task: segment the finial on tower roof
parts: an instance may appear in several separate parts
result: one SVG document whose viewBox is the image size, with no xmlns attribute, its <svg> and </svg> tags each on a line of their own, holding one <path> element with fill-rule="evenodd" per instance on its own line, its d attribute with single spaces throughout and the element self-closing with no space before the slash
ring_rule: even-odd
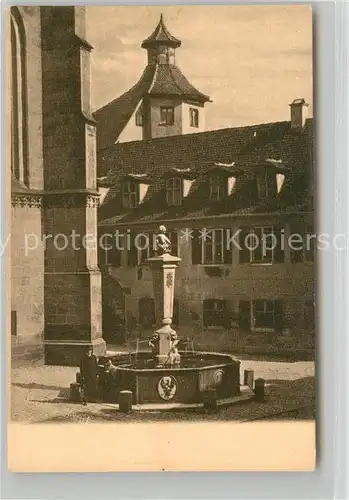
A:
<svg viewBox="0 0 349 500">
<path fill-rule="evenodd" d="M 149 37 L 144 40 L 142 44 L 142 48 L 149 48 L 159 44 L 163 44 L 171 46 L 175 48 L 181 46 L 181 41 L 173 36 L 172 36 L 165 25 L 164 20 L 163 14 L 161 13 L 159 22 L 153 33 Z"/>
</svg>

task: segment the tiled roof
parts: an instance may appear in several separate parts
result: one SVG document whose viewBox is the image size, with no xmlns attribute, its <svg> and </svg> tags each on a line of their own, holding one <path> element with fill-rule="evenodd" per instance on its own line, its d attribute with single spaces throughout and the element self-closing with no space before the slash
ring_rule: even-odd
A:
<svg viewBox="0 0 349 500">
<path fill-rule="evenodd" d="M 149 95 L 160 96 L 180 96 L 184 98 L 193 99 L 200 102 L 206 102 L 210 100 L 210 98 L 196 89 L 185 77 L 177 66 L 168 64 L 161 64 L 158 65 L 155 77 Z"/>
<path fill-rule="evenodd" d="M 104 219 L 99 222 L 99 227 L 126 227 L 131 228 L 131 224 L 142 227 L 152 223 L 155 225 L 171 223 L 174 226 L 177 222 L 182 226 L 185 222 L 189 223 L 198 219 L 217 220 L 217 215 L 213 214 L 208 210 L 204 210 L 191 213 L 186 213 L 182 216 L 178 217 L 174 217 L 164 212 L 155 213 L 150 216 L 142 216 L 136 219 L 118 216 L 112 217 L 108 219 Z M 242 218 L 250 216 L 264 216 L 266 215 L 275 217 L 286 216 L 297 216 L 301 213 L 304 214 L 308 213 L 308 208 L 305 203 L 301 205 L 296 205 L 284 208 L 283 207 L 273 210 L 263 210 L 262 207 L 254 206 L 243 209 L 236 210 L 230 213 L 220 214 L 229 217 L 238 218 Z"/>
<path fill-rule="evenodd" d="M 100 150 L 115 144 L 122 131 L 128 123 L 141 100 L 147 95 L 158 96 L 179 96 L 184 99 L 190 99 L 202 103 L 209 101 L 209 97 L 197 90 L 185 77 L 177 66 L 168 64 L 161 64 L 157 65 L 148 65 L 137 83 L 128 91 L 101 108 L 94 113 L 94 117 L 97 122 L 97 149 Z"/>
<path fill-rule="evenodd" d="M 155 68 L 151 66 L 147 66 L 138 82 L 128 91 L 104 106 L 95 112 L 94 116 L 97 122 L 97 151 L 114 144 L 129 121 L 142 98 L 148 91 L 153 81 Z"/>
<path fill-rule="evenodd" d="M 130 222 L 216 216 L 225 214 L 272 213 L 299 210 L 307 203 L 307 193 L 310 171 L 308 167 L 311 160 L 310 146 L 312 142 L 312 120 L 307 120 L 305 128 L 300 134 L 292 130 L 289 122 L 281 122 L 218 130 L 214 131 L 155 139 L 148 141 L 137 141 L 115 145 L 99 153 L 98 164 L 101 175 L 106 175 L 111 188 L 100 211 L 101 224 L 105 225 Z M 233 164 L 233 171 L 239 169 L 244 175 L 238 175 L 233 193 L 221 202 L 209 201 L 207 190 L 207 174 L 218 164 Z M 145 199 L 136 209 L 127 212 L 122 209 L 120 181 L 126 174 L 147 173 L 152 180 Z M 165 198 L 165 174 L 175 167 L 183 169 L 188 168 L 195 178 L 188 195 L 180 207 L 168 207 Z M 286 176 L 283 187 L 276 198 L 261 203 L 257 198 L 253 176 L 256 169 L 268 166 L 279 171 L 289 168 L 290 172 Z"/>
<path fill-rule="evenodd" d="M 170 45 L 174 47 L 178 47 L 181 45 L 181 41 L 171 35 L 164 23 L 163 15 L 161 14 L 160 20 L 157 26 L 152 34 L 148 38 L 143 41 L 142 46 L 143 48 L 147 48 L 159 43 L 163 44 L 164 43 Z"/>
<path fill-rule="evenodd" d="M 94 117 L 97 122 L 97 149 L 100 150 L 115 144 L 121 133 L 129 121 L 141 100 L 147 95 L 158 96 L 179 96 L 185 99 L 191 99 L 202 103 L 210 100 L 210 98 L 196 89 L 185 77 L 177 66 L 168 64 L 161 65 L 148 65 L 137 83 L 128 91 L 101 108 L 94 113 Z"/>
</svg>

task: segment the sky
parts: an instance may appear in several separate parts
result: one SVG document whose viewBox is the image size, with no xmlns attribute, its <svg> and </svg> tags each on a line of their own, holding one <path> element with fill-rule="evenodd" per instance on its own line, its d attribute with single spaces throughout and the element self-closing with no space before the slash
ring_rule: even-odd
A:
<svg viewBox="0 0 349 500">
<path fill-rule="evenodd" d="M 213 102 L 205 105 L 207 130 L 277 121 L 290 120 L 289 105 L 295 97 L 303 97 L 310 105 L 308 114 L 312 115 L 312 16 L 311 7 L 302 5 L 206 6 L 178 6 L 87 6 L 87 39 L 94 47 L 91 64 L 92 82 L 92 106 L 94 110 L 109 102 L 129 89 L 138 81 L 146 64 L 146 51 L 140 47 L 143 40 L 153 32 L 162 12 L 167 27 L 173 36 L 182 40 L 182 46 L 176 50 L 176 63 L 190 82 L 205 94 L 209 95 Z"/>
</svg>

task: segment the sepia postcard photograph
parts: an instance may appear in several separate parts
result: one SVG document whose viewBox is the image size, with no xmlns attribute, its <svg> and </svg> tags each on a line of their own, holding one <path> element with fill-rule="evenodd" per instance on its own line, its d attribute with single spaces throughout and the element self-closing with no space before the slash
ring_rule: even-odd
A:
<svg viewBox="0 0 349 500">
<path fill-rule="evenodd" d="M 314 223 L 315 165 L 313 113 L 313 13 L 309 5 L 118 6 L 11 6 L 6 11 L 6 145 L 8 201 L 7 240 L 0 246 L 8 265 L 8 467 L 15 472 L 157 470 L 313 470 L 315 466 L 315 349 L 316 339 L 315 264 L 319 241 Z"/>
</svg>

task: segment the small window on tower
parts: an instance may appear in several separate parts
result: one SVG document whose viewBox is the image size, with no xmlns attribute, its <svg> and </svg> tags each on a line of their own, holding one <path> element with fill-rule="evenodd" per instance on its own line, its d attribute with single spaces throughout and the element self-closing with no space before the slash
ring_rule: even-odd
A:
<svg viewBox="0 0 349 500">
<path fill-rule="evenodd" d="M 135 119 L 136 126 L 143 126 L 143 114 L 142 109 L 138 109 L 136 112 Z"/>
<path fill-rule="evenodd" d="M 199 110 L 195 108 L 191 108 L 189 109 L 190 117 L 190 126 L 198 128 L 199 126 Z"/>
<path fill-rule="evenodd" d="M 161 107 L 160 110 L 160 124 L 163 125 L 173 125 L 174 123 L 174 108 L 172 107 Z"/>
</svg>

